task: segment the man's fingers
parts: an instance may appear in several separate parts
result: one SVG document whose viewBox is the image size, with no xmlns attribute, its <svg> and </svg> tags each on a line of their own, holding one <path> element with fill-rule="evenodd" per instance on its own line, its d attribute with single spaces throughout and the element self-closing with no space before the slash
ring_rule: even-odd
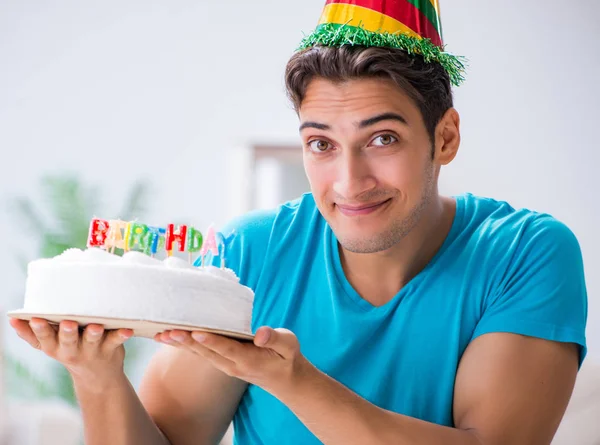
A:
<svg viewBox="0 0 600 445">
<path fill-rule="evenodd" d="M 86 350 L 97 350 L 100 346 L 103 338 L 104 330 L 103 326 L 94 324 L 89 324 L 85 329 L 82 338 L 82 347 L 86 348 Z"/>
<path fill-rule="evenodd" d="M 155 340 L 159 342 L 170 345 L 177 345 L 178 343 L 172 339 L 170 335 L 171 331 L 164 331 L 164 332 L 157 334 L 156 333 Z"/>
<path fill-rule="evenodd" d="M 133 333 L 132 329 L 121 329 L 117 330 L 114 330 L 107 333 L 102 348 L 105 353 L 109 353 L 113 351 L 125 343 L 128 339 L 132 337 Z"/>
<path fill-rule="evenodd" d="M 239 373 L 239 369 L 237 365 L 232 361 L 209 349 L 201 345 L 196 343 L 192 348 L 195 353 L 207 360 L 216 368 L 228 375 L 232 377 L 240 377 Z"/>
<path fill-rule="evenodd" d="M 34 318 L 29 323 L 32 330 L 39 344 L 39 349 L 41 349 L 48 354 L 52 354 L 56 349 L 58 345 L 57 337 L 55 331 L 46 320 Z"/>
<path fill-rule="evenodd" d="M 212 336 L 199 332 L 173 331 L 169 333 L 171 342 L 181 345 L 209 361 L 213 366 L 228 375 L 235 377 L 239 377 L 239 369 L 235 362 L 235 356 L 231 350 L 232 346 L 235 349 L 237 342 L 231 340 L 231 344 L 220 344 L 221 348 L 216 348 L 215 344 L 221 338 L 218 336 Z M 212 347 L 207 347 L 197 342 L 196 338 L 200 338 L 199 336 L 206 338 L 207 336 L 216 341 L 210 342 Z M 221 339 L 227 341 L 229 339 Z"/>
<path fill-rule="evenodd" d="M 9 322 L 11 326 L 16 331 L 17 335 L 25 341 L 30 345 L 36 349 L 40 349 L 41 347 L 40 343 L 36 336 L 32 330 L 29 324 L 26 320 L 22 320 L 10 318 Z"/>
<path fill-rule="evenodd" d="M 79 345 L 79 327 L 77 323 L 72 321 L 62 321 L 60 324 L 58 333 L 59 343 L 61 350 L 61 354 L 67 361 L 75 359 L 78 355 Z"/>
<path fill-rule="evenodd" d="M 247 356 L 246 349 L 243 344 L 236 340 L 219 335 L 197 331 L 193 331 L 190 337 L 191 344 L 200 344 L 205 348 L 207 348 L 230 360 L 235 362 Z"/>
</svg>

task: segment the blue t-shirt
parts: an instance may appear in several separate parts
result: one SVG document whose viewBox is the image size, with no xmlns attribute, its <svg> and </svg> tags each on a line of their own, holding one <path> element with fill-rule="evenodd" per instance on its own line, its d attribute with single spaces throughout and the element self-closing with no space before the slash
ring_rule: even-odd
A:
<svg viewBox="0 0 600 445">
<path fill-rule="evenodd" d="M 237 235 L 227 251 L 227 265 L 237 273 L 242 283 L 255 290 L 252 324 L 253 331 L 264 325 L 289 329 L 297 335 L 303 355 L 319 369 L 378 407 L 445 426 L 453 426 L 452 412 L 455 377 L 463 352 L 476 337 L 491 332 L 508 332 L 580 345 L 580 363 L 586 355 L 587 295 L 580 247 L 573 233 L 562 223 L 546 214 L 514 209 L 507 203 L 468 194 L 455 197 L 457 204 L 455 219 L 445 242 L 430 263 L 387 304 L 377 307 L 362 299 L 346 279 L 340 260 L 336 237 L 318 210 L 311 194 L 271 211 L 255 211 L 232 222 L 224 231 L 234 229 Z M 321 442 L 282 403 L 259 387 L 250 384 L 242 399 L 234 419 L 236 443 L 242 445 L 277 444 L 317 444 Z"/>
</svg>

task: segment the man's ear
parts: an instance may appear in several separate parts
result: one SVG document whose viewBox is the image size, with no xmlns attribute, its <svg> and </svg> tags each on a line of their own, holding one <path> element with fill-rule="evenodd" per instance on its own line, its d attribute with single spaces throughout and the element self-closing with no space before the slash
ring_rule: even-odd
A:
<svg viewBox="0 0 600 445">
<path fill-rule="evenodd" d="M 447 165 L 454 159 L 457 154 L 460 144 L 460 117 L 456 109 L 450 107 L 446 112 L 436 127 L 435 136 L 435 144 L 434 161 L 440 165 Z"/>
</svg>

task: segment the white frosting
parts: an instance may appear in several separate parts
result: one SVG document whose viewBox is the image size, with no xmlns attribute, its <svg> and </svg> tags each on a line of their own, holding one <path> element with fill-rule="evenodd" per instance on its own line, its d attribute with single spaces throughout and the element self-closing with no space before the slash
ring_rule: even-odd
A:
<svg viewBox="0 0 600 445">
<path fill-rule="evenodd" d="M 185 261 L 180 258 L 174 257 L 168 257 L 168 258 L 164 260 L 164 266 L 168 267 L 169 268 L 178 269 L 197 270 L 197 268 L 188 262 Z"/>
<path fill-rule="evenodd" d="M 131 251 L 120 257 L 100 249 L 91 248 L 85 250 L 69 249 L 55 258 L 37 260 L 29 263 L 25 297 L 24 310 L 37 313 L 119 318 L 198 326 L 251 334 L 250 324 L 254 294 L 251 289 L 241 285 L 237 276 L 232 270 L 210 266 L 198 268 L 175 256 L 161 261 L 139 252 Z"/>
</svg>

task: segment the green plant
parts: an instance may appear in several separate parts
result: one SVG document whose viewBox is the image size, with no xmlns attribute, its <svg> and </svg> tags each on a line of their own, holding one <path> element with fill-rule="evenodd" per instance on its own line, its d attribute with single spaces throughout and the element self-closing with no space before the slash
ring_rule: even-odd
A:
<svg viewBox="0 0 600 445">
<path fill-rule="evenodd" d="M 95 216 L 104 216 L 104 210 L 100 204 L 100 192 L 98 187 L 86 184 L 76 176 L 68 175 L 49 175 L 42 178 L 40 183 L 41 199 L 21 196 L 14 199 L 11 210 L 16 222 L 26 235 L 33 236 L 39 247 L 39 257 L 48 258 L 58 255 L 68 248 L 86 249 L 90 221 Z M 39 398 L 59 397 L 73 405 L 77 404 L 70 376 L 63 366 L 53 362 L 50 382 L 46 382 L 38 377 L 22 363 L 11 357 L 4 357 L 11 388 L 25 388 Z M 135 183 L 128 192 L 118 213 L 109 213 L 122 220 L 143 219 L 150 191 L 147 184 L 141 181 Z M 126 374 L 135 362 L 139 352 L 140 343 L 135 338 L 126 342 L 126 355 L 125 368 Z M 25 267 L 30 256 L 19 251 L 17 260 Z"/>
</svg>

